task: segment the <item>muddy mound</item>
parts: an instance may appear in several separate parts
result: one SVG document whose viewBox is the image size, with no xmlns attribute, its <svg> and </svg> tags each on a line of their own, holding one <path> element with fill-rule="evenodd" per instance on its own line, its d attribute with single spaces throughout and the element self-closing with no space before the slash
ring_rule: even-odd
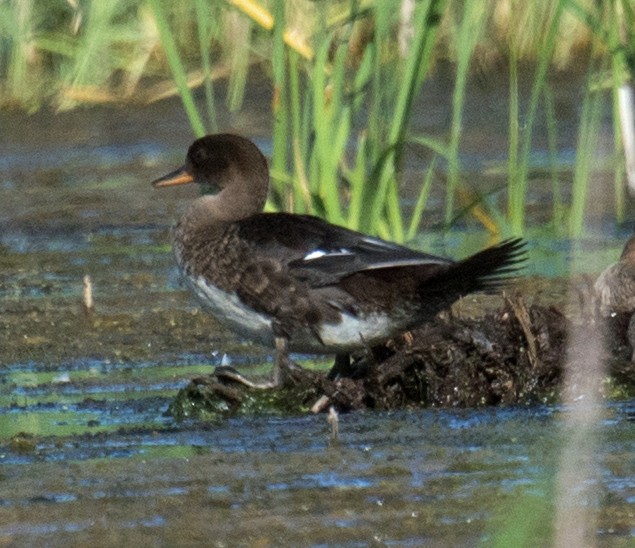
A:
<svg viewBox="0 0 635 548">
<path fill-rule="evenodd" d="M 472 407 L 504 404 L 511 405 L 557 401 L 562 387 L 565 359 L 576 359 L 576 348 L 567 349 L 567 339 L 573 325 L 556 306 L 527 305 L 519 296 L 505 299 L 501 308 L 477 318 L 444 315 L 414 331 L 355 357 L 345 377 L 330 379 L 323 373 L 302 369 L 295 371 L 287 386 L 275 391 L 252 390 L 233 382 L 220 371 L 214 375 L 195 379 L 177 396 L 169 412 L 179 418 L 217 412 L 251 412 L 258 410 L 300 411 L 310 409 L 317 412 L 333 406 L 338 410 L 391 409 L 416 406 L 455 407 Z M 609 372 L 618 382 L 632 385 L 635 376 L 626 334 L 628 319 L 614 318 L 607 325 L 593 321 L 575 327 L 583 333 L 604 329 L 606 341 L 603 358 L 609 361 Z"/>
</svg>

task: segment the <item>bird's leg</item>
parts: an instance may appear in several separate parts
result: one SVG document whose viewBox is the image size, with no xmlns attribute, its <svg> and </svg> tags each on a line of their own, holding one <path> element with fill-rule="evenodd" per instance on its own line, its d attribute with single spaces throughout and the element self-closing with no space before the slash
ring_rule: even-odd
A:
<svg viewBox="0 0 635 548">
<path fill-rule="evenodd" d="M 347 377 L 351 376 L 351 369 L 350 354 L 337 354 L 335 358 L 334 364 L 328 373 L 326 377 L 330 380 L 334 380 L 338 378 Z"/>
<path fill-rule="evenodd" d="M 281 387 L 293 383 L 294 372 L 301 370 L 300 366 L 298 365 L 289 358 L 288 351 L 288 339 L 284 337 L 276 336 L 275 339 L 276 354 L 273 372 L 273 378 L 272 382 L 274 386 Z"/>
<path fill-rule="evenodd" d="M 270 381 L 259 383 L 252 381 L 241 374 L 236 370 L 229 366 L 217 366 L 214 371 L 214 375 L 220 380 L 229 380 L 243 385 L 253 389 L 270 389 L 278 387 L 273 381 Z"/>
<path fill-rule="evenodd" d="M 244 385 L 253 389 L 270 389 L 279 388 L 293 382 L 293 373 L 298 371 L 301 368 L 291 360 L 288 355 L 288 342 L 286 338 L 282 337 L 275 337 L 276 352 L 272 374 L 272 380 L 267 382 L 257 383 L 246 378 L 232 367 L 224 366 L 217 366 L 214 373 L 217 378 L 230 380 Z"/>
<path fill-rule="evenodd" d="M 312 413 L 317 413 L 321 412 L 332 405 L 332 398 L 339 390 L 339 380 L 345 378 L 353 378 L 354 367 L 352 367 L 350 354 L 336 354 L 335 360 L 334 364 L 326 376 L 329 381 L 334 381 L 335 392 L 328 396 L 324 394 L 317 400 L 311 408 Z"/>
<path fill-rule="evenodd" d="M 287 367 L 285 362 L 288 361 L 288 351 L 286 339 L 282 337 L 275 337 L 275 347 L 276 351 L 273 370 L 273 379 L 272 381 L 275 386 L 282 386 Z"/>
</svg>

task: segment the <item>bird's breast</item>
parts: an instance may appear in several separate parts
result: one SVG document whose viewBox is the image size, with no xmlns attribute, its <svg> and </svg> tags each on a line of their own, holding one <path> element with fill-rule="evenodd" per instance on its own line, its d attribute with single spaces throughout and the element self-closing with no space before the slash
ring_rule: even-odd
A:
<svg viewBox="0 0 635 548">
<path fill-rule="evenodd" d="M 317 325 L 287 324 L 286 318 L 275 318 L 276 321 L 289 325 L 289 347 L 291 351 L 322 354 L 350 352 L 385 340 L 398 332 L 398 328 L 387 314 L 378 313 L 353 315 L 342 312 L 338 321 L 321 323 Z M 186 275 L 186 280 L 202 305 L 224 326 L 238 335 L 270 347 L 274 346 L 273 318 L 269 315 L 261 313 L 246 305 L 237 294 L 223 290 L 211 284 L 201 276 L 194 278 Z"/>
<path fill-rule="evenodd" d="M 260 313 L 244 304 L 237 294 L 223 290 L 210 283 L 201 276 L 194 278 L 186 275 L 186 280 L 201 304 L 222 324 L 233 332 L 241 336 L 261 343 L 268 346 L 274 346 L 274 341 L 271 317 Z"/>
</svg>

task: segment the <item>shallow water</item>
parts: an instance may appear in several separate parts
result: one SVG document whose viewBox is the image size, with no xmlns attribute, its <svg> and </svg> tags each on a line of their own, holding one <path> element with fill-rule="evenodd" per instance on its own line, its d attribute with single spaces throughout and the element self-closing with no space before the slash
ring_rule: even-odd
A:
<svg viewBox="0 0 635 548">
<path fill-rule="evenodd" d="M 323 415 L 289 418 L 258 417 L 235 419 L 212 425 L 192 424 L 174 428 L 164 424 L 153 429 L 133 429 L 106 435 L 85 435 L 78 438 L 51 437 L 38 439 L 35 447 L 20 454 L 4 446 L 0 498 L 0 540 L 18 545 L 85 545 L 96 541 L 101 545 L 142 542 L 164 545 L 203 543 L 214 546 L 430 545 L 435 546 L 489 544 L 521 514 L 520 525 L 533 524 L 526 545 L 548 545 L 552 512 L 550 492 L 562 439 L 561 410 L 550 408 L 465 411 L 424 410 L 389 413 L 359 413 L 340 417 L 339 443 L 329 442 L 329 428 Z M 598 546 L 627 546 L 635 535 L 635 478 L 633 408 L 606 406 L 601 427 L 602 437 L 595 488 L 598 495 Z M 130 413 L 129 404 L 120 408 L 106 403 L 118 415 Z M 162 408 L 157 401 L 145 410 L 151 416 Z"/>
<path fill-rule="evenodd" d="M 169 227 L 187 201 L 196 196 L 196 188 L 158 192 L 148 182 L 179 164 L 191 136 L 177 101 L 139 109 L 78 111 L 58 116 L 40 113 L 32 117 L 0 112 L 0 420 L 0 545 L 109 545 L 126 543 L 275 546 L 378 545 L 412 546 L 487 545 L 530 524 L 530 545 L 549 545 L 554 483 L 567 411 L 556 407 L 478 410 L 408 410 L 392 413 L 360 413 L 340 416 L 340 441 L 333 443 L 325 416 L 235 418 L 210 424 L 195 422 L 178 424 L 164 414 L 174 394 L 194 376 L 206 373 L 229 355 L 236 366 L 267 372 L 270 351 L 236 340 L 200 311 L 179 281 L 169 246 Z M 598 545 L 631 546 L 635 535 L 635 401 L 603 405 L 594 484 L 597 493 Z M 531 278 L 524 287 L 548 302 L 565 302 L 567 283 L 550 277 L 576 272 L 594 274 L 617 257 L 628 231 L 594 232 L 581 242 L 531 240 Z M 489 137 L 501 135 L 495 117 L 466 116 L 467 163 L 481 165 L 505 152 L 504 142 Z M 469 222 L 453 232 L 428 231 L 413 243 L 430 251 L 459 257 L 487 243 L 487 235 L 471 232 Z M 245 114 L 221 116 L 221 124 L 255 137 L 266 149 L 268 93 L 252 89 Z M 438 107 L 414 124 L 421 130 L 443 133 L 448 113 L 441 88 L 423 100 Z M 95 312 L 86 316 L 81 305 L 82 277 L 89 273 L 94 286 Z M 432 210 L 427 223 L 435 225 L 440 212 Z M 566 163 L 570 144 L 564 141 L 562 156 Z M 441 192 L 432 195 L 431 206 L 443 199 Z"/>
</svg>

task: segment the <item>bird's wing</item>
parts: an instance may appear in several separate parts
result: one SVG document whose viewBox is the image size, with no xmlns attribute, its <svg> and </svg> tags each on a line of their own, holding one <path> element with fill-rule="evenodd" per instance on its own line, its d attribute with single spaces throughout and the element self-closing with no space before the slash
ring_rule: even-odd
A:
<svg viewBox="0 0 635 548">
<path fill-rule="evenodd" d="M 328 223 L 316 217 L 277 213 L 258 215 L 241 222 L 241 237 L 249 240 L 255 252 L 280 261 L 294 277 L 314 287 L 322 287 L 333 284 L 355 273 L 380 269 L 407 266 L 436 265 L 450 265 L 454 261 L 413 250 L 403 246 Z M 264 232 L 257 227 L 267 226 Z"/>
</svg>

